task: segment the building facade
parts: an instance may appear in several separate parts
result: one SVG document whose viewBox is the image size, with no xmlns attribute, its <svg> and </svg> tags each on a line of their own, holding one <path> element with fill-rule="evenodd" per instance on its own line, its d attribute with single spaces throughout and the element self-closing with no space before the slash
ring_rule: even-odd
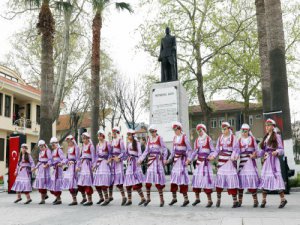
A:
<svg viewBox="0 0 300 225">
<path fill-rule="evenodd" d="M 40 113 L 41 91 L 25 83 L 21 76 L 14 71 L 1 65 L 0 68 L 0 177 L 8 172 L 9 156 L 8 158 L 9 148 L 9 136 L 20 133 L 25 135 L 27 143 L 29 147 L 29 152 L 33 149 L 37 142 L 39 137 L 40 125 Z M 56 128 L 54 122 L 53 127 L 54 136 Z"/>
<path fill-rule="evenodd" d="M 221 132 L 221 126 L 222 122 L 226 121 L 230 123 L 233 129 L 234 134 L 241 129 L 240 128 L 243 123 L 248 123 L 250 126 L 253 134 L 258 140 L 262 139 L 264 135 L 264 131 L 263 110 L 261 104 L 255 104 L 251 103 L 250 106 L 249 117 L 249 121 L 243 121 L 243 104 L 242 102 L 223 100 L 209 102 L 209 106 L 213 109 L 213 111 L 209 120 L 209 124 L 206 124 L 210 135 L 215 143 Z M 194 141 L 197 136 L 195 127 L 200 123 L 204 123 L 203 114 L 200 106 L 189 106 L 190 131 L 191 141 Z"/>
</svg>

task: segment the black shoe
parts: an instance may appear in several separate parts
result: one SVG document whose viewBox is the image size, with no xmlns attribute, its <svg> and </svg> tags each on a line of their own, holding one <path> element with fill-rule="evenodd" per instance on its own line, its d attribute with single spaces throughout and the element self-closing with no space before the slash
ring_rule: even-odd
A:
<svg viewBox="0 0 300 225">
<path fill-rule="evenodd" d="M 67 205 L 71 206 L 78 205 L 78 203 L 77 202 L 73 202 Z"/>
<path fill-rule="evenodd" d="M 52 204 L 54 205 L 58 205 L 62 204 L 62 201 L 61 200 L 57 200 L 57 201 Z"/>
<path fill-rule="evenodd" d="M 47 194 L 45 197 L 45 200 L 49 198 L 49 196 Z"/>
<path fill-rule="evenodd" d="M 176 203 L 177 203 L 177 199 L 173 199 L 169 204 L 171 206 Z"/>
<path fill-rule="evenodd" d="M 184 201 L 182 205 L 181 206 L 181 207 L 185 207 L 186 206 L 190 203 L 189 200 L 185 200 L 187 201 Z"/>
<path fill-rule="evenodd" d="M 163 207 L 164 206 L 164 202 L 163 200 L 160 204 L 160 207 Z"/>
<path fill-rule="evenodd" d="M 209 201 L 206 206 L 206 208 L 210 208 L 213 204 L 213 202 L 211 201 Z"/>
<path fill-rule="evenodd" d="M 131 201 L 127 201 L 127 204 L 126 202 L 125 206 L 129 206 L 132 205 L 132 201 L 130 200 Z"/>
<path fill-rule="evenodd" d="M 93 204 L 92 200 L 91 202 L 86 202 L 82 205 L 85 206 L 89 206 L 93 205 Z"/>
<path fill-rule="evenodd" d="M 257 208 L 259 204 L 258 202 L 255 202 L 253 205 L 254 208 Z"/>
<path fill-rule="evenodd" d="M 232 208 L 238 208 L 239 206 L 238 205 L 239 203 L 238 202 L 234 202 Z"/>
<path fill-rule="evenodd" d="M 287 202 L 286 198 L 283 202 L 282 200 L 278 208 L 284 208 L 287 203 Z"/>
<path fill-rule="evenodd" d="M 122 200 L 121 206 L 124 206 L 126 204 L 127 200 L 127 198 L 125 196 Z"/>
<path fill-rule="evenodd" d="M 139 206 L 144 204 L 146 201 L 146 199 L 143 199 L 139 202 L 138 206 L 139 204 Z"/>
<path fill-rule="evenodd" d="M 220 200 L 219 200 L 217 200 L 216 207 L 218 207 L 219 209 L 221 202 Z"/>
<path fill-rule="evenodd" d="M 32 201 L 32 199 L 30 199 L 28 200 L 23 204 L 30 204 Z"/>
<path fill-rule="evenodd" d="M 23 199 L 21 198 L 18 199 L 13 202 L 16 203 L 17 203 L 21 201 Z"/>
<path fill-rule="evenodd" d="M 105 200 L 103 204 L 100 206 L 106 206 L 110 203 L 109 199 L 107 200 Z"/>
<path fill-rule="evenodd" d="M 104 203 L 104 199 L 100 199 L 96 204 L 98 204 L 98 205 L 102 203 L 103 201 Z"/>
<path fill-rule="evenodd" d="M 45 204 L 45 200 L 40 200 L 42 201 L 37 204 L 41 204 L 39 205 L 44 204 Z"/>
<path fill-rule="evenodd" d="M 79 203 L 82 204 L 83 204 L 87 202 L 87 199 L 81 199 L 83 200 Z"/>
<path fill-rule="evenodd" d="M 199 199 L 196 199 L 192 204 L 192 206 L 195 206 L 201 202 Z"/>
<path fill-rule="evenodd" d="M 147 200 L 144 204 L 145 208 L 151 201 L 151 200 Z"/>
<path fill-rule="evenodd" d="M 109 202 L 113 201 L 114 200 L 113 197 L 109 197 Z"/>
<path fill-rule="evenodd" d="M 265 208 L 266 204 L 266 201 L 263 201 L 260 206 L 260 208 Z"/>
<path fill-rule="evenodd" d="M 237 205 L 237 207 L 241 207 L 242 205 L 242 203 L 238 202 Z"/>
<path fill-rule="evenodd" d="M 58 201 L 57 198 L 51 203 L 54 204 Z"/>
</svg>

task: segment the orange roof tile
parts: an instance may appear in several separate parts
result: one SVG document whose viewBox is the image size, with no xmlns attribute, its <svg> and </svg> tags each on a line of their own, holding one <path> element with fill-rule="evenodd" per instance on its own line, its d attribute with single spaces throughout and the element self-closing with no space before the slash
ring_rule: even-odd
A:
<svg viewBox="0 0 300 225">
<path fill-rule="evenodd" d="M 234 101 L 224 100 L 219 100 L 215 101 L 212 101 L 207 104 L 212 108 L 214 112 L 221 111 L 240 110 L 242 110 L 244 107 L 243 102 Z M 195 106 L 190 106 L 189 108 L 189 112 L 192 113 L 202 113 L 200 104 Z M 255 103 L 250 103 L 250 109 L 260 109 L 262 108 L 261 104 Z"/>
<path fill-rule="evenodd" d="M 68 130 L 70 127 L 70 114 L 66 114 L 64 115 L 60 115 L 57 121 L 56 125 L 56 129 L 57 131 Z M 90 112 L 87 112 L 83 113 L 79 113 L 84 115 L 79 115 L 82 116 L 80 124 L 77 126 L 81 127 L 86 128 L 92 127 L 91 126 L 92 121 Z M 107 109 L 107 115 L 109 114 L 110 110 L 111 109 Z"/>
<path fill-rule="evenodd" d="M 1 80 L 9 84 L 11 84 L 15 86 L 17 86 L 24 90 L 31 92 L 35 94 L 41 95 L 41 91 L 39 89 L 35 88 L 34 87 L 27 84 L 26 85 L 10 80 L 0 76 L 0 80 Z"/>
</svg>

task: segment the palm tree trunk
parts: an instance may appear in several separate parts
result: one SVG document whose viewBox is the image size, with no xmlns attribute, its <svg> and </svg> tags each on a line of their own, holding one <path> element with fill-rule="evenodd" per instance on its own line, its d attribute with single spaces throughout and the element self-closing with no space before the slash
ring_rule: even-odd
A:
<svg viewBox="0 0 300 225">
<path fill-rule="evenodd" d="M 41 34 L 41 88 L 41 98 L 40 133 L 40 139 L 44 139 L 48 144 L 52 135 L 52 115 L 53 93 L 54 71 L 53 50 L 53 46 L 55 27 L 55 23 L 50 9 L 48 0 L 44 0 L 40 9 L 39 18 L 37 26 L 39 34 Z"/>
<path fill-rule="evenodd" d="M 282 110 L 283 122 L 283 140 L 292 139 L 291 123 L 289 102 L 288 89 L 287 73 L 286 69 L 285 48 L 284 32 L 283 27 L 282 15 L 281 4 L 280 0 L 265 0 L 266 25 L 267 31 L 268 40 L 269 58 L 270 67 L 271 83 L 271 110 L 274 111 L 278 110 Z"/>
<path fill-rule="evenodd" d="M 93 143 L 96 144 L 97 142 L 97 137 L 96 135 L 99 128 L 98 122 L 99 120 L 99 108 L 100 100 L 99 98 L 100 92 L 99 88 L 100 84 L 100 48 L 102 21 L 102 17 L 101 12 L 102 11 L 98 10 L 95 15 L 92 26 L 93 37 L 92 46 L 91 70 L 91 88 L 92 102 L 91 106 L 92 110 L 92 116 L 91 135 Z"/>
<path fill-rule="evenodd" d="M 271 83 L 270 79 L 269 58 L 268 54 L 267 35 L 266 27 L 265 14 L 265 9 L 264 0 L 255 0 L 256 10 L 257 26 L 258 36 L 259 46 L 260 66 L 262 89 L 262 90 L 263 112 L 267 112 L 271 111 Z"/>
</svg>

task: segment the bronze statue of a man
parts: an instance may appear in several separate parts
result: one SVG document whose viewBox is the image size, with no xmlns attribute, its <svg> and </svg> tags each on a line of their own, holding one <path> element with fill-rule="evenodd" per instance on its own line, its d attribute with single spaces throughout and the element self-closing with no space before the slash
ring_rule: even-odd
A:
<svg viewBox="0 0 300 225">
<path fill-rule="evenodd" d="M 161 40 L 160 54 L 158 59 L 161 63 L 161 82 L 165 82 L 178 80 L 177 65 L 177 60 L 176 51 L 177 53 L 176 44 L 176 38 L 170 34 L 170 29 L 171 28 L 167 27 L 165 33 L 166 31 L 166 36 L 163 38 Z"/>
</svg>

